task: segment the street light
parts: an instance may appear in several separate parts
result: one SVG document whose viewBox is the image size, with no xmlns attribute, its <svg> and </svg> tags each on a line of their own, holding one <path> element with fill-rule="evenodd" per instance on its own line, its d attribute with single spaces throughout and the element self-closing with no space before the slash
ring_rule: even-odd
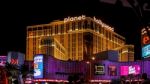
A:
<svg viewBox="0 0 150 84">
<path fill-rule="evenodd" d="M 91 62 L 89 61 L 85 62 L 89 65 L 89 71 L 90 69 L 89 73 L 88 78 L 89 76 L 88 80 L 91 80 Z"/>
<path fill-rule="evenodd" d="M 92 60 L 95 60 L 95 57 L 92 57 Z"/>
<path fill-rule="evenodd" d="M 89 74 L 90 78 L 89 76 L 89 80 L 91 80 L 92 76 L 91 72 L 92 74 L 92 67 L 91 69 L 92 65 L 92 61 L 96 60 L 95 59 L 95 57 L 92 57 L 91 60 L 86 62 L 88 64 L 89 64 L 90 73 Z"/>
<path fill-rule="evenodd" d="M 86 63 L 89 64 L 91 62 L 87 61 Z"/>
</svg>

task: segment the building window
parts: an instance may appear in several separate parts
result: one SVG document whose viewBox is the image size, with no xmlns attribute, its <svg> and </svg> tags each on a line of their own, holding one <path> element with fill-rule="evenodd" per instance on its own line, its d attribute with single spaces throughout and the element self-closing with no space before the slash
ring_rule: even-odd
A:
<svg viewBox="0 0 150 84">
<path fill-rule="evenodd" d="M 78 24 L 78 28 L 81 29 L 81 21 L 79 21 Z"/>
<path fill-rule="evenodd" d="M 75 30 L 75 22 L 73 22 L 72 25 L 72 30 Z"/>
<path fill-rule="evenodd" d="M 64 31 L 64 25 L 62 23 L 60 28 L 62 29 L 60 30 L 62 34 Z"/>
<path fill-rule="evenodd" d="M 106 37 L 108 40 L 108 31 L 106 31 Z"/>
<path fill-rule="evenodd" d="M 93 31 L 93 21 L 91 21 L 90 26 L 90 27 Z"/>
<path fill-rule="evenodd" d="M 49 28 L 46 26 L 43 27 L 44 30 Z"/>
<path fill-rule="evenodd" d="M 37 29 L 38 28 L 33 28 L 33 31 L 36 31 Z"/>
<path fill-rule="evenodd" d="M 86 19 L 84 22 L 83 28 L 86 29 L 87 29 L 87 25 L 88 23 Z"/>
<path fill-rule="evenodd" d="M 52 26 L 50 26 L 49 29 L 49 34 L 52 35 Z"/>
<path fill-rule="evenodd" d="M 32 31 L 32 28 L 28 28 L 28 31 Z"/>
<path fill-rule="evenodd" d="M 93 29 L 95 32 L 96 28 L 96 23 L 94 21 L 93 25 Z"/>
<path fill-rule="evenodd" d="M 68 32 L 69 28 L 69 23 L 67 23 L 66 26 L 66 32 Z"/>
<path fill-rule="evenodd" d="M 55 34 L 58 34 L 58 25 L 55 25 Z"/>
<path fill-rule="evenodd" d="M 42 30 L 42 27 L 38 27 L 38 30 Z"/>
<path fill-rule="evenodd" d="M 61 35 L 60 38 L 60 42 L 64 47 L 64 35 Z"/>
</svg>

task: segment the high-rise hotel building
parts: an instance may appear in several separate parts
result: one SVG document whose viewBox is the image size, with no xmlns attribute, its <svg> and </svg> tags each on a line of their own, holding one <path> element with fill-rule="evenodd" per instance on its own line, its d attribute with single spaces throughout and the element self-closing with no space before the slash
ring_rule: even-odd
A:
<svg viewBox="0 0 150 84">
<path fill-rule="evenodd" d="M 31 61 L 33 60 L 33 56 L 36 54 L 44 54 L 52 56 L 61 60 L 83 60 L 90 59 L 93 54 L 103 51 L 112 50 L 118 47 L 124 46 L 125 44 L 125 38 L 120 35 L 116 33 L 115 33 L 113 28 L 107 25 L 100 20 L 95 18 L 96 17 L 90 18 L 92 17 L 87 17 L 84 15 L 80 15 L 82 16 L 64 18 L 64 20 L 56 20 L 52 22 L 47 24 L 43 24 L 30 26 L 27 27 L 27 34 L 26 43 L 27 41 L 26 50 L 26 60 Z"/>
</svg>

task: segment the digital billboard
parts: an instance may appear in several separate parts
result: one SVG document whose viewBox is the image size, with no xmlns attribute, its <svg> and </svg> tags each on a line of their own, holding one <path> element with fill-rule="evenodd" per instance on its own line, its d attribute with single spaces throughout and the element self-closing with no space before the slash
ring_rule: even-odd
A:
<svg viewBox="0 0 150 84">
<path fill-rule="evenodd" d="M 120 69 L 121 75 L 125 75 L 134 74 L 135 75 L 140 74 L 141 69 L 139 65 L 133 65 L 129 66 L 121 66 Z"/>
<path fill-rule="evenodd" d="M 139 65 L 135 65 L 133 66 L 129 66 L 129 74 L 136 74 L 134 75 L 139 74 L 140 74 L 140 66 Z"/>
<path fill-rule="evenodd" d="M 95 73 L 96 75 L 100 75 L 105 74 L 105 69 L 104 65 L 98 64 L 96 64 L 95 67 Z"/>
<path fill-rule="evenodd" d="M 111 64 L 108 68 L 108 72 L 109 70 L 108 74 L 111 76 L 116 76 L 117 74 L 117 67 L 112 65 Z"/>
<path fill-rule="evenodd" d="M 35 55 L 34 58 L 34 78 L 43 78 L 43 55 L 41 54 L 37 55 Z"/>
<path fill-rule="evenodd" d="M 142 57 L 145 58 L 150 57 L 150 44 L 148 45 L 147 45 L 143 47 L 142 48 Z"/>
<path fill-rule="evenodd" d="M 128 66 L 121 66 L 120 73 L 121 71 L 121 75 L 128 75 L 128 69 L 129 71 Z"/>
</svg>

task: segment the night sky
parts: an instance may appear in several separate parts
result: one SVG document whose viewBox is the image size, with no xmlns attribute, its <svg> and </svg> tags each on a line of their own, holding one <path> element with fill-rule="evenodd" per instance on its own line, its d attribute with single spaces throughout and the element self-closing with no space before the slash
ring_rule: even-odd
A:
<svg viewBox="0 0 150 84">
<path fill-rule="evenodd" d="M 132 8 L 124 7 L 123 7 L 119 1 L 114 5 L 100 2 L 100 0 L 56 0 L 52 2 L 2 2 L 0 8 L 1 13 L 0 16 L 0 39 L 1 37 L 0 44 L 0 55 L 7 55 L 8 50 L 9 51 L 21 51 L 19 52 L 25 53 L 26 49 L 26 27 L 30 25 L 48 23 L 54 20 L 60 19 L 61 20 L 66 17 L 71 16 L 79 16 L 83 14 L 87 16 L 93 17 L 94 16 L 99 19 L 113 27 L 114 27 L 115 31 L 126 38 L 126 43 L 129 44 L 134 44 L 135 46 L 135 53 L 136 59 L 140 59 L 141 55 L 141 51 L 140 38 L 141 25 L 139 24 L 141 23 L 138 14 Z M 145 22 L 149 22 L 150 20 L 150 11 L 143 11 L 143 21 Z"/>
</svg>

